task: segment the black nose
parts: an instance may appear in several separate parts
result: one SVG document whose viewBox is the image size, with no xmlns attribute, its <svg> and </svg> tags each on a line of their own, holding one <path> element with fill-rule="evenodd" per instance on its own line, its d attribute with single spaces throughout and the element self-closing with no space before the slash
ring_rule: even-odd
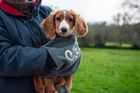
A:
<svg viewBox="0 0 140 93">
<path fill-rule="evenodd" d="M 63 27 L 62 26 L 61 30 L 64 34 L 65 33 L 67 32 L 67 28 Z"/>
</svg>

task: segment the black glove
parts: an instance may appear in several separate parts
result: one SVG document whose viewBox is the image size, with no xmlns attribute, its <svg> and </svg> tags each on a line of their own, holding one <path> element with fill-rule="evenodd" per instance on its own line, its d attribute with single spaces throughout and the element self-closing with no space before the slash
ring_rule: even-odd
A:
<svg viewBox="0 0 140 93">
<path fill-rule="evenodd" d="M 69 93 L 67 89 L 63 86 L 58 86 L 60 87 L 56 87 L 58 93 Z"/>
</svg>

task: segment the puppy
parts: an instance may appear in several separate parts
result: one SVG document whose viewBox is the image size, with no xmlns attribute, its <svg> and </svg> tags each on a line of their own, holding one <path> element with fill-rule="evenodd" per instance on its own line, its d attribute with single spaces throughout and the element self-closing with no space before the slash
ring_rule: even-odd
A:
<svg viewBox="0 0 140 93">
<path fill-rule="evenodd" d="M 46 36 L 46 38 L 53 39 L 55 39 L 55 36 L 58 35 L 64 37 L 71 35 L 72 33 L 76 33 L 78 37 L 82 37 L 86 35 L 88 32 L 88 27 L 86 22 L 84 22 L 84 20 L 75 12 L 71 10 L 67 11 L 69 10 L 61 10 L 53 12 L 46 18 L 45 18 L 41 24 L 42 27 Z M 36 90 L 40 93 L 57 93 L 57 89 L 56 91 L 55 86 L 63 86 L 69 91 L 71 90 L 72 86 L 72 75 L 68 76 L 65 76 L 61 77 L 63 76 L 51 77 L 52 78 L 46 77 L 34 77 L 34 81 Z"/>
</svg>

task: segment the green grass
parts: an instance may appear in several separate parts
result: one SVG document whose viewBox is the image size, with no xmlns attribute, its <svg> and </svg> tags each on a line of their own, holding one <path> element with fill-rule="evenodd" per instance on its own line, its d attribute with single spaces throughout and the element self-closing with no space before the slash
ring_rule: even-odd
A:
<svg viewBox="0 0 140 93">
<path fill-rule="evenodd" d="M 73 83 L 73 88 L 71 93 L 140 93 L 140 51 L 135 50 L 111 49 L 106 49 L 88 48 L 83 48 L 81 49 L 82 53 L 82 61 L 80 67 L 74 76 Z"/>
</svg>

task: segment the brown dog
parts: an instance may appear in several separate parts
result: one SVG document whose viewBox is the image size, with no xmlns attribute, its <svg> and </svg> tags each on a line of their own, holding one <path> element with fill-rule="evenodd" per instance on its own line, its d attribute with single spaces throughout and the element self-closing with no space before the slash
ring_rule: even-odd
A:
<svg viewBox="0 0 140 93">
<path fill-rule="evenodd" d="M 87 23 L 83 21 L 83 19 L 79 16 L 81 15 L 76 14 L 74 11 L 70 10 L 71 11 L 65 10 L 58 10 L 60 11 L 52 12 L 46 19 L 45 18 L 41 24 L 42 27 L 47 38 L 54 39 L 56 35 L 63 36 L 68 36 L 72 34 L 72 33 L 76 33 L 78 37 L 82 37 L 86 35 L 88 32 L 88 28 Z M 72 86 L 72 75 L 68 75 L 70 76 L 65 76 L 61 77 L 63 76 L 51 77 L 52 78 L 47 77 L 43 77 L 37 76 L 39 77 L 34 77 L 34 81 L 36 90 L 40 93 L 57 93 L 57 89 L 56 91 L 55 86 L 60 86 L 64 85 L 65 88 L 69 91 L 71 90 Z"/>
</svg>

